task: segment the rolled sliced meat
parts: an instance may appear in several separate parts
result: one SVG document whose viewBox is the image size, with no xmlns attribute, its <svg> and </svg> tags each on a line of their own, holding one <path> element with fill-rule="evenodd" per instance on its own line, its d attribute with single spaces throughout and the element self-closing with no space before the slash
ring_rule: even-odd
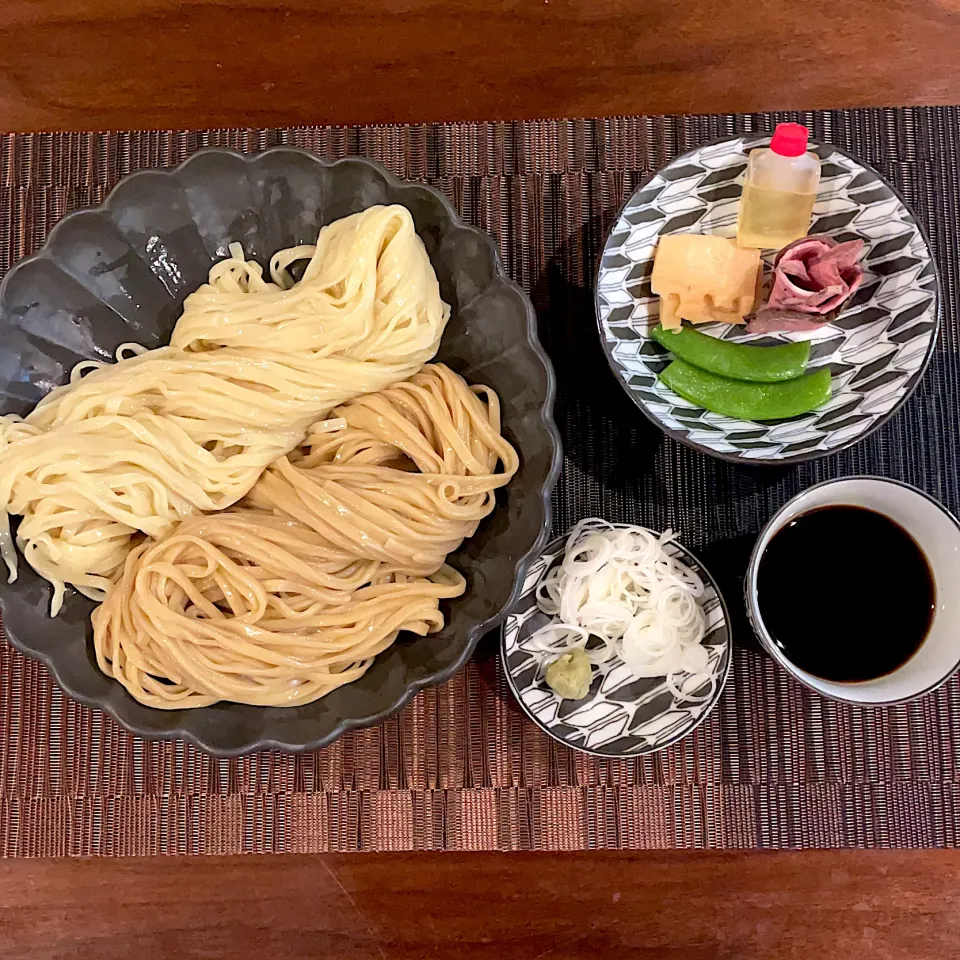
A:
<svg viewBox="0 0 960 960">
<path fill-rule="evenodd" d="M 764 306 L 751 318 L 747 327 L 747 332 L 759 334 L 777 332 L 796 332 L 816 330 L 829 321 L 819 317 L 793 309 L 783 308 L 772 309 Z"/>
<path fill-rule="evenodd" d="M 780 251 L 774 263 L 773 284 L 768 302 L 748 324 L 748 331 L 757 333 L 784 330 L 813 330 L 830 321 L 827 316 L 844 304 L 858 289 L 863 279 L 863 270 L 859 263 L 864 251 L 864 242 L 858 239 L 840 243 L 827 235 L 815 235 L 797 240 Z"/>
</svg>

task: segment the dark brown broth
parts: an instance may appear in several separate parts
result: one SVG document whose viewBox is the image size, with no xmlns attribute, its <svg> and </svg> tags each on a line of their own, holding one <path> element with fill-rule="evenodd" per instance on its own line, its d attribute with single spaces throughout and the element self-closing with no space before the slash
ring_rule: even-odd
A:
<svg viewBox="0 0 960 960">
<path fill-rule="evenodd" d="M 763 622 L 774 643 L 795 666 L 822 679 L 839 682 L 867 681 L 889 674 L 907 662 L 922 645 L 932 622 L 935 600 L 935 584 L 927 558 L 912 536 L 897 523 L 877 511 L 855 506 L 838 505 L 819 508 L 798 516 L 778 531 L 767 545 L 758 567 L 758 605 Z"/>
</svg>

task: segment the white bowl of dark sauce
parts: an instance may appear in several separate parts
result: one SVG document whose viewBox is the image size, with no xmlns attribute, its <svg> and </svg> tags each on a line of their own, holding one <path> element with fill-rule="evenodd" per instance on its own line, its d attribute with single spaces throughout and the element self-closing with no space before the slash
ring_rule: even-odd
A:
<svg viewBox="0 0 960 960">
<path fill-rule="evenodd" d="M 960 523 L 938 501 L 912 486 L 885 478 L 861 476 L 831 480 L 809 488 L 788 502 L 766 525 L 752 553 L 745 583 L 745 599 L 752 626 L 765 650 L 798 680 L 827 697 L 858 704 L 886 705 L 915 699 L 938 687 L 960 667 Z"/>
</svg>

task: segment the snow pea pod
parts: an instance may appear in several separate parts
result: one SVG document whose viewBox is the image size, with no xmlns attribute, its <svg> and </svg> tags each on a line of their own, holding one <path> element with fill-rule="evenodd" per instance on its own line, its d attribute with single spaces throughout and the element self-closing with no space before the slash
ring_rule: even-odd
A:
<svg viewBox="0 0 960 960">
<path fill-rule="evenodd" d="M 710 411 L 745 420 L 757 421 L 780 420 L 803 414 L 825 403 L 831 396 L 831 374 L 829 368 L 825 367 L 791 380 L 778 383 L 753 383 L 729 379 L 699 368 L 677 358 L 660 373 L 660 379 L 679 395 Z"/>
<path fill-rule="evenodd" d="M 779 382 L 799 377 L 805 372 L 810 352 L 810 344 L 806 342 L 789 343 L 766 347 L 732 342 L 709 336 L 689 327 L 684 327 L 677 331 L 666 330 L 658 325 L 652 332 L 653 338 L 679 358 L 702 369 L 731 379 L 755 382 Z"/>
</svg>

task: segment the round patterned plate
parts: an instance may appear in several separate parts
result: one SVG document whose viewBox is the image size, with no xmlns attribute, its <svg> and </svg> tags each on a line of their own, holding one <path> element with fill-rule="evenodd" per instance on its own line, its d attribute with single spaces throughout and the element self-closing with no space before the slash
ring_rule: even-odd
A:
<svg viewBox="0 0 960 960">
<path fill-rule="evenodd" d="M 548 686 L 543 676 L 544 658 L 526 645 L 533 633 L 553 619 L 537 608 L 534 588 L 552 567 L 562 560 L 567 535 L 552 540 L 528 571 L 520 597 L 501 627 L 501 655 L 508 684 L 526 714 L 550 736 L 580 751 L 608 757 L 631 757 L 657 752 L 690 734 L 705 718 L 718 701 L 730 672 L 732 659 L 729 613 L 712 577 L 695 556 L 677 543 L 667 548 L 678 560 L 700 576 L 706 588 L 701 603 L 706 619 L 706 635 L 703 642 L 709 652 L 709 664 L 716 672 L 715 688 L 687 691 L 694 697 L 710 696 L 699 702 L 681 702 L 667 686 L 665 678 L 636 678 L 615 654 L 601 664 L 593 666 L 593 677 L 587 698 L 577 701 L 560 699 Z"/>
<path fill-rule="evenodd" d="M 674 393 L 656 377 L 668 362 L 667 352 L 648 337 L 659 318 L 659 301 L 649 287 L 657 241 L 661 234 L 700 232 L 735 237 L 741 185 L 749 150 L 769 143 L 769 136 L 747 136 L 709 144 L 685 154 L 661 169 L 632 196 L 622 211 L 604 247 L 596 287 L 596 309 L 604 350 L 618 379 L 643 412 L 670 436 L 709 454 L 733 461 L 787 463 L 820 457 L 862 440 L 895 412 L 915 389 L 933 353 L 939 322 L 939 285 L 936 265 L 923 231 L 901 195 L 877 171 L 830 145 L 813 143 L 811 147 L 822 159 L 822 177 L 810 233 L 827 233 L 839 241 L 861 238 L 866 243 L 864 283 L 835 320 L 814 332 L 748 335 L 739 327 L 722 324 L 701 325 L 698 330 L 726 339 L 767 344 L 799 339 L 812 340 L 810 369 L 828 365 L 833 373 L 833 393 L 826 406 L 787 421 L 755 423 L 707 412 Z"/>
</svg>

